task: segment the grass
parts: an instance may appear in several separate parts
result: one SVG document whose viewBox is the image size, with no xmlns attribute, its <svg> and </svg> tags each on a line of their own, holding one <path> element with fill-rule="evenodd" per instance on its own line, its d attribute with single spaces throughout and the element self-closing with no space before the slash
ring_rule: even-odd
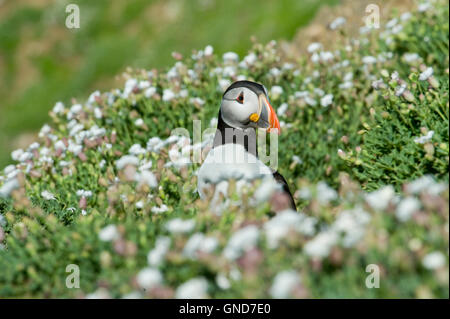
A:
<svg viewBox="0 0 450 319">
<path fill-rule="evenodd" d="M 414 9 L 410 14 L 398 16 L 379 30 L 370 30 L 350 42 L 344 30 L 330 31 L 336 33 L 336 46 L 331 51 L 317 50 L 292 65 L 281 59 L 276 42 L 255 43 L 241 62 L 224 60 L 221 54 L 205 55 L 203 51 L 178 61 L 170 70 L 130 70 L 125 76 L 127 80 L 120 88 L 91 95 L 81 103 L 59 105 L 50 112 L 51 125 L 41 128 L 39 143 L 14 152 L 15 164 L 7 167 L 0 178 L 0 297 L 134 297 L 163 298 L 188 297 L 241 298 L 448 298 L 449 287 L 448 266 L 449 193 L 448 186 L 449 143 L 448 138 L 448 4 L 444 1 L 435 1 L 425 10 Z M 272 105 L 278 108 L 282 130 L 279 142 L 279 169 L 291 187 L 300 212 L 287 211 L 283 196 L 272 191 L 267 202 L 256 205 L 253 193 L 261 192 L 259 180 L 237 193 L 235 181 L 228 181 L 229 199 L 220 211 L 207 200 L 199 200 L 196 189 L 197 163 L 186 164 L 174 163 L 169 156 L 189 157 L 195 144 L 186 148 L 187 139 L 170 137 L 172 128 L 185 127 L 192 134 L 192 120 L 201 120 L 203 129 L 208 127 L 217 114 L 223 86 L 240 76 L 263 83 L 268 89 Z M 80 288 L 68 289 L 66 266 L 76 264 L 80 270 Z M 367 266 L 375 264 L 380 272 L 380 287 L 371 289 L 366 286 Z M 279 111 L 282 103 L 288 103 L 285 112 Z"/>
</svg>

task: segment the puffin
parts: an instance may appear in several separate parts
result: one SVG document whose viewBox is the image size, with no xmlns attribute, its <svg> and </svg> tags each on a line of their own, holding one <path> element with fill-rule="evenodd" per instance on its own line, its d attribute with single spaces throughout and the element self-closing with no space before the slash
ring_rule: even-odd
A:
<svg viewBox="0 0 450 319">
<path fill-rule="evenodd" d="M 224 92 L 218 114 L 217 127 L 213 140 L 212 147 L 197 173 L 197 189 L 201 199 L 206 199 L 206 189 L 214 185 L 214 195 L 210 206 L 215 206 L 219 199 L 220 194 L 225 196 L 228 188 L 228 180 L 233 179 L 237 181 L 237 190 L 245 183 L 260 178 L 263 182 L 256 192 L 262 200 L 268 200 L 268 196 L 275 190 L 283 193 L 287 196 L 290 208 L 296 211 L 296 205 L 286 180 L 278 171 L 271 168 L 265 164 L 258 158 L 257 135 L 257 129 L 262 129 L 269 133 L 274 132 L 280 134 L 281 130 L 279 121 L 276 113 L 269 101 L 267 90 L 262 84 L 246 80 L 233 82 Z"/>
</svg>

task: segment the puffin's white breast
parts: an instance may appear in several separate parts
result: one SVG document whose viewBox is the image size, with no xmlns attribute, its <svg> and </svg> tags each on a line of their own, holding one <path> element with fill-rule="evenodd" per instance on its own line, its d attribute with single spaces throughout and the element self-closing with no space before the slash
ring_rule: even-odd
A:
<svg viewBox="0 0 450 319">
<path fill-rule="evenodd" d="M 263 163 L 255 156 L 247 152 L 243 146 L 239 144 L 230 144 L 221 145 L 216 147 L 211 150 L 197 173 L 198 179 L 198 191 L 201 198 L 204 198 L 204 194 L 203 189 L 212 184 L 216 185 L 231 179 L 246 182 L 261 178 L 269 178 L 273 179 L 273 174 L 270 168 Z"/>
</svg>

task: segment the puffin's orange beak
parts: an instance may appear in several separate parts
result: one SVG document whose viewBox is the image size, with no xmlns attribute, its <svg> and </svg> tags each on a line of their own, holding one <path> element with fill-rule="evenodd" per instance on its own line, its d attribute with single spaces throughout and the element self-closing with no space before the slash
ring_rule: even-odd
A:
<svg viewBox="0 0 450 319">
<path fill-rule="evenodd" d="M 281 133 L 281 129 L 279 121 L 277 115 L 275 111 L 268 101 L 266 97 L 265 96 L 265 100 L 267 104 L 267 106 L 269 110 L 269 121 L 270 125 L 268 131 L 269 132 L 270 132 L 276 129 L 278 131 L 275 131 L 279 134 Z"/>
<path fill-rule="evenodd" d="M 258 126 L 262 128 L 266 128 L 268 132 L 276 131 L 279 135 L 281 132 L 281 130 L 279 121 L 276 113 L 272 106 L 270 104 L 267 98 L 264 94 L 261 94 L 259 98 L 260 102 L 260 115 L 258 123 L 257 121 Z"/>
</svg>

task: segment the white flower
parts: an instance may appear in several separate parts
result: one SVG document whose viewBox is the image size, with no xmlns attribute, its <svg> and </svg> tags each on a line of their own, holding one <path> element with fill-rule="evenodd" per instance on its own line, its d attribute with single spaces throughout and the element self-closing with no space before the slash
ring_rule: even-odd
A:
<svg viewBox="0 0 450 319">
<path fill-rule="evenodd" d="M 105 159 L 102 159 L 99 163 L 99 167 L 102 168 L 104 168 L 107 163 Z"/>
<path fill-rule="evenodd" d="M 226 62 L 238 62 L 239 58 L 238 54 L 234 52 L 228 52 L 223 54 L 223 60 Z"/>
<path fill-rule="evenodd" d="M 13 172 L 16 171 L 16 166 L 11 164 L 11 165 L 6 166 L 4 169 L 4 174 L 7 175 L 8 175 Z"/>
<path fill-rule="evenodd" d="M 347 72 L 344 76 L 343 80 L 346 81 L 351 81 L 353 78 L 353 72 Z"/>
<path fill-rule="evenodd" d="M 428 67 L 426 70 L 421 73 L 420 72 L 419 79 L 419 80 L 424 81 L 428 80 L 428 78 L 432 76 L 434 72 L 432 67 Z"/>
<path fill-rule="evenodd" d="M 138 209 L 142 209 L 144 207 L 144 203 L 143 201 L 139 201 L 135 203 L 136 208 Z"/>
<path fill-rule="evenodd" d="M 270 176 L 267 177 L 263 179 L 261 184 L 255 192 L 254 195 L 255 199 L 258 204 L 267 201 L 268 198 L 271 198 L 272 194 L 277 190 L 280 189 L 280 184 L 278 184 L 275 180 L 275 179 Z"/>
<path fill-rule="evenodd" d="M 45 137 L 47 134 L 51 132 L 51 128 L 48 124 L 44 124 L 44 125 L 41 129 L 38 136 L 41 138 Z"/>
<path fill-rule="evenodd" d="M 207 56 L 211 56 L 213 54 L 214 50 L 212 46 L 211 45 L 207 45 L 204 50 L 204 55 Z"/>
<path fill-rule="evenodd" d="M 340 83 L 338 87 L 341 89 L 349 89 L 353 87 L 353 82 L 349 81 L 345 81 L 347 82 Z"/>
<path fill-rule="evenodd" d="M 98 288 L 97 290 L 93 292 L 86 295 L 86 299 L 110 299 L 111 297 L 107 289 L 105 288 Z"/>
<path fill-rule="evenodd" d="M 84 130 L 84 125 L 80 123 L 72 127 L 72 128 L 69 133 L 70 136 L 75 136 L 75 135 L 83 130 Z"/>
<path fill-rule="evenodd" d="M 277 248 L 280 240 L 288 236 L 290 231 L 294 231 L 310 236 L 314 234 L 315 230 L 315 225 L 317 221 L 315 218 L 306 216 L 305 214 L 301 213 L 291 210 L 286 210 L 279 213 L 274 217 L 264 224 L 264 229 L 268 243 L 268 246 L 273 249 L 273 248 Z"/>
<path fill-rule="evenodd" d="M 373 209 L 381 211 L 386 209 L 389 203 L 393 198 L 395 193 L 394 188 L 390 185 L 388 185 L 376 191 L 370 193 L 365 196 L 366 201 Z"/>
<path fill-rule="evenodd" d="M 80 104 L 75 104 L 70 108 L 70 112 L 74 114 L 77 114 L 82 111 L 82 105 Z"/>
<path fill-rule="evenodd" d="M 240 229 L 233 234 L 229 240 L 223 252 L 226 258 L 232 260 L 236 259 L 241 256 L 242 253 L 249 250 L 255 246 L 258 240 L 259 236 L 259 232 L 258 228 L 254 225 L 250 225 Z"/>
<path fill-rule="evenodd" d="M 405 91 L 407 87 L 406 83 L 403 83 L 397 87 L 395 91 L 395 95 L 397 96 L 401 96 Z"/>
<path fill-rule="evenodd" d="M 233 66 L 226 66 L 223 70 L 222 76 L 223 75 L 225 77 L 234 77 L 236 74 L 236 68 Z"/>
<path fill-rule="evenodd" d="M 168 250 L 169 250 L 171 243 L 171 239 L 165 236 L 161 236 L 156 239 L 154 250 L 153 248 L 148 254 L 147 257 L 147 261 L 149 265 L 154 266 L 160 266 L 163 261 Z"/>
<path fill-rule="evenodd" d="M 283 93 L 283 88 L 279 86 L 272 86 L 271 91 L 271 95 L 275 98 L 279 96 Z"/>
<path fill-rule="evenodd" d="M 431 141 L 432 138 L 434 134 L 434 131 L 432 130 L 430 130 L 426 135 L 418 137 L 414 139 L 414 142 L 418 144 L 424 144 L 430 141 Z"/>
<path fill-rule="evenodd" d="M 139 171 L 145 171 L 151 169 L 152 165 L 152 161 L 150 160 L 142 160 L 139 167 Z"/>
<path fill-rule="evenodd" d="M 20 169 L 16 169 L 15 166 L 11 165 L 10 165 L 4 170 L 5 174 L 5 178 L 7 181 L 16 178 L 16 177 L 21 171 Z"/>
<path fill-rule="evenodd" d="M 313 52 L 317 51 L 322 48 L 322 44 L 317 42 L 312 42 L 314 43 L 309 44 L 307 48 L 307 50 L 309 53 L 313 53 Z"/>
<path fill-rule="evenodd" d="M 442 252 L 436 251 L 428 254 L 423 258 L 422 263 L 425 268 L 432 270 L 438 269 L 446 265 L 446 258 L 445 256 Z"/>
<path fill-rule="evenodd" d="M 195 220 L 192 219 L 184 220 L 180 218 L 176 218 L 167 222 L 165 227 L 169 232 L 174 234 L 185 233 L 191 232 L 194 229 L 195 225 Z"/>
<path fill-rule="evenodd" d="M 65 108 L 63 103 L 61 102 L 57 102 L 53 108 L 53 113 L 58 114 L 60 114 L 64 112 Z"/>
<path fill-rule="evenodd" d="M 94 110 L 94 117 L 98 119 L 101 119 L 103 116 L 102 110 L 98 107 L 95 107 Z"/>
<path fill-rule="evenodd" d="M 429 194 L 433 195 L 437 195 L 446 189 L 447 189 L 448 185 L 444 183 L 436 183 L 433 178 L 433 177 L 429 175 L 425 175 L 414 181 L 406 185 L 406 189 L 409 193 L 416 194 L 423 192 L 421 191 L 425 191 Z"/>
<path fill-rule="evenodd" d="M 245 56 L 243 60 L 246 64 L 247 66 L 251 66 L 252 65 L 256 62 L 257 58 L 256 54 L 252 52 L 250 53 L 246 56 Z"/>
<path fill-rule="evenodd" d="M 56 199 L 54 195 L 50 192 L 46 190 L 45 190 L 41 192 L 41 195 L 44 199 L 49 200 L 54 200 Z"/>
<path fill-rule="evenodd" d="M 112 241 L 118 239 L 120 236 L 120 234 L 116 226 L 112 224 L 103 228 L 99 233 L 99 239 L 103 241 Z"/>
<path fill-rule="evenodd" d="M 412 15 L 410 12 L 407 12 L 403 13 L 400 17 L 400 18 L 402 21 L 406 21 L 410 19 Z"/>
<path fill-rule="evenodd" d="M 141 80 L 140 82 L 139 80 L 138 87 L 141 90 L 143 90 L 150 87 L 150 82 L 147 80 Z"/>
<path fill-rule="evenodd" d="M 411 63 L 416 61 L 420 59 L 420 56 L 416 53 L 405 53 L 403 56 L 404 61 L 408 63 Z"/>
<path fill-rule="evenodd" d="M 302 159 L 298 156 L 297 155 L 293 155 L 292 157 L 292 161 L 297 164 L 301 164 L 303 163 Z"/>
<path fill-rule="evenodd" d="M 331 225 L 331 230 L 336 232 L 338 234 L 342 235 L 342 245 L 347 248 L 352 246 L 359 242 L 365 233 L 365 226 L 370 220 L 370 215 L 361 208 L 357 206 L 355 209 L 349 210 L 344 211 L 339 214 L 335 222 Z"/>
<path fill-rule="evenodd" d="M 418 11 L 420 12 L 424 12 L 428 10 L 431 6 L 432 5 L 428 2 L 423 2 L 425 3 L 421 3 L 418 7 Z"/>
<path fill-rule="evenodd" d="M 151 87 L 147 88 L 144 92 L 144 96 L 147 98 L 149 98 L 153 96 L 157 91 L 155 87 Z"/>
<path fill-rule="evenodd" d="M 15 161 L 19 161 L 20 158 L 24 152 L 23 149 L 16 149 L 18 150 L 14 150 L 11 154 L 11 158 Z"/>
<path fill-rule="evenodd" d="M 323 96 L 320 101 L 322 107 L 326 107 L 330 105 L 331 103 L 332 105 L 333 99 L 333 94 L 328 94 L 324 96 Z"/>
<path fill-rule="evenodd" d="M 283 63 L 282 69 L 285 70 L 290 70 L 294 69 L 294 64 L 285 62 L 286 63 Z"/>
<path fill-rule="evenodd" d="M 190 103 L 196 104 L 202 106 L 205 104 L 205 101 L 202 99 L 198 97 L 194 97 L 196 98 L 192 98 L 188 101 L 190 101 Z"/>
<path fill-rule="evenodd" d="M 81 189 L 76 192 L 77 196 L 82 197 L 88 198 L 92 196 L 92 191 L 88 190 L 85 190 Z"/>
<path fill-rule="evenodd" d="M 338 237 L 336 232 L 331 230 L 327 230 L 320 233 L 315 237 L 311 240 L 306 243 L 304 247 L 304 251 L 307 255 L 317 257 L 326 257 L 328 256 L 333 245 L 337 243 Z"/>
<path fill-rule="evenodd" d="M 180 285 L 176 290 L 175 294 L 175 298 L 180 299 L 203 299 L 207 298 L 208 283 L 206 279 L 202 277 L 197 277 L 190 280 Z"/>
<path fill-rule="evenodd" d="M 326 62 L 332 60 L 334 57 L 333 53 L 328 51 L 323 51 L 321 52 L 320 53 L 320 60 L 324 62 Z"/>
<path fill-rule="evenodd" d="M 398 21 L 398 19 L 396 18 L 394 18 L 390 20 L 386 23 L 386 28 L 390 29 L 391 28 L 392 28 L 397 25 Z"/>
<path fill-rule="evenodd" d="M 182 89 L 178 94 L 179 97 L 185 98 L 189 95 L 189 91 L 186 89 Z"/>
<path fill-rule="evenodd" d="M 164 89 L 163 91 L 163 95 L 162 100 L 167 102 L 170 101 L 176 97 L 175 93 L 172 90 L 168 89 Z"/>
<path fill-rule="evenodd" d="M 26 151 L 21 153 L 18 159 L 19 162 L 23 162 L 22 163 L 27 161 L 33 158 L 33 154 L 30 152 Z"/>
<path fill-rule="evenodd" d="M 413 213 L 420 209 L 420 201 L 414 197 L 407 197 L 401 201 L 397 207 L 396 212 L 396 216 L 400 221 L 404 222 L 408 220 L 409 220 Z"/>
<path fill-rule="evenodd" d="M 125 83 L 124 90 L 122 96 L 122 98 L 127 99 L 134 89 L 138 84 L 138 80 L 134 78 L 129 78 Z"/>
<path fill-rule="evenodd" d="M 140 292 L 136 291 L 132 291 L 128 293 L 121 296 L 123 297 L 120 298 L 125 299 L 140 299 L 142 298 L 142 294 Z"/>
<path fill-rule="evenodd" d="M 35 150 L 39 148 L 40 144 L 37 142 L 33 142 L 33 143 L 29 145 L 28 150 Z"/>
<path fill-rule="evenodd" d="M 312 98 L 309 95 L 304 98 L 306 103 L 311 106 L 313 106 L 317 105 L 317 101 L 316 100 Z"/>
<path fill-rule="evenodd" d="M 230 288 L 231 286 L 231 284 L 229 280 L 223 273 L 218 273 L 216 277 L 216 283 L 219 288 L 225 290 Z"/>
<path fill-rule="evenodd" d="M 278 77 L 281 73 L 281 72 L 278 68 L 274 67 L 270 69 L 269 72 L 273 77 Z"/>
<path fill-rule="evenodd" d="M 139 286 L 143 289 L 149 290 L 161 284 L 163 280 L 163 277 L 161 273 L 158 269 L 148 267 L 143 269 L 137 274 L 136 280 Z"/>
<path fill-rule="evenodd" d="M 75 155 L 78 155 L 82 150 L 83 146 L 75 143 L 71 140 L 69 140 L 69 143 L 68 150 Z"/>
<path fill-rule="evenodd" d="M 144 122 L 142 118 L 139 118 L 135 120 L 134 124 L 139 127 L 143 126 L 144 124 Z"/>
<path fill-rule="evenodd" d="M 384 85 L 384 83 L 382 79 L 378 79 L 378 80 L 373 81 L 371 85 L 372 87 L 373 88 L 377 90 L 383 87 Z"/>
<path fill-rule="evenodd" d="M 160 214 L 168 211 L 168 209 L 167 205 L 163 204 L 159 207 L 156 206 L 152 207 L 151 212 L 156 214 Z"/>
<path fill-rule="evenodd" d="M 125 155 L 120 158 L 120 159 L 116 161 L 116 168 L 120 170 L 124 168 L 128 165 L 138 166 L 139 164 L 139 160 L 136 156 L 130 155 Z"/>
<path fill-rule="evenodd" d="M 321 181 L 317 184 L 317 198 L 320 203 L 325 204 L 337 198 L 337 192 L 333 189 L 328 186 L 325 182 Z"/>
<path fill-rule="evenodd" d="M 274 279 L 273 283 L 270 289 L 270 294 L 273 298 L 282 299 L 289 298 L 292 293 L 294 288 L 300 284 L 300 277 L 296 271 L 292 270 L 286 270 L 277 274 Z"/>
<path fill-rule="evenodd" d="M 391 75 L 391 79 L 396 81 L 397 80 L 399 79 L 399 73 L 396 71 L 394 71 Z"/>
<path fill-rule="evenodd" d="M 8 197 L 11 193 L 12 191 L 20 187 L 18 180 L 14 178 L 5 182 L 0 189 L 0 197 Z"/>
<path fill-rule="evenodd" d="M 364 56 L 362 60 L 363 63 L 366 64 L 373 64 L 377 62 L 377 59 L 375 57 L 371 56 Z"/>
<path fill-rule="evenodd" d="M 329 24 L 329 26 L 331 30 L 335 30 L 342 26 L 342 25 L 346 23 L 346 19 L 343 17 L 338 17 Z"/>
<path fill-rule="evenodd" d="M 294 93 L 295 98 L 300 99 L 302 99 L 308 96 L 309 96 L 309 92 L 307 91 L 298 91 Z"/>
<path fill-rule="evenodd" d="M 139 173 L 136 173 L 135 179 L 139 184 L 140 185 L 146 184 L 147 185 L 151 188 L 155 188 L 158 184 L 155 176 L 151 171 L 147 170 L 143 170 Z M 167 206 L 166 209 L 167 211 Z"/>
<path fill-rule="evenodd" d="M 219 82 L 219 87 L 221 91 L 225 91 L 231 83 L 229 80 L 225 79 L 220 79 Z"/>
<path fill-rule="evenodd" d="M 133 155 L 139 156 L 137 155 L 145 154 L 147 151 L 139 144 L 133 144 L 130 148 L 128 152 Z"/>
<path fill-rule="evenodd" d="M 195 258 L 197 252 L 211 253 L 217 248 L 218 242 L 216 238 L 212 237 L 208 237 L 201 233 L 194 233 L 189 239 L 186 243 L 183 250 L 184 255 L 190 258 Z"/>
<path fill-rule="evenodd" d="M 96 98 L 101 96 L 100 90 L 99 92 L 98 90 L 92 93 L 91 94 L 88 99 L 87 103 L 88 105 L 92 105 L 96 100 Z"/>
<path fill-rule="evenodd" d="M 146 147 L 148 151 L 157 151 L 164 146 L 164 142 L 158 137 L 151 137 L 147 143 Z"/>
</svg>

